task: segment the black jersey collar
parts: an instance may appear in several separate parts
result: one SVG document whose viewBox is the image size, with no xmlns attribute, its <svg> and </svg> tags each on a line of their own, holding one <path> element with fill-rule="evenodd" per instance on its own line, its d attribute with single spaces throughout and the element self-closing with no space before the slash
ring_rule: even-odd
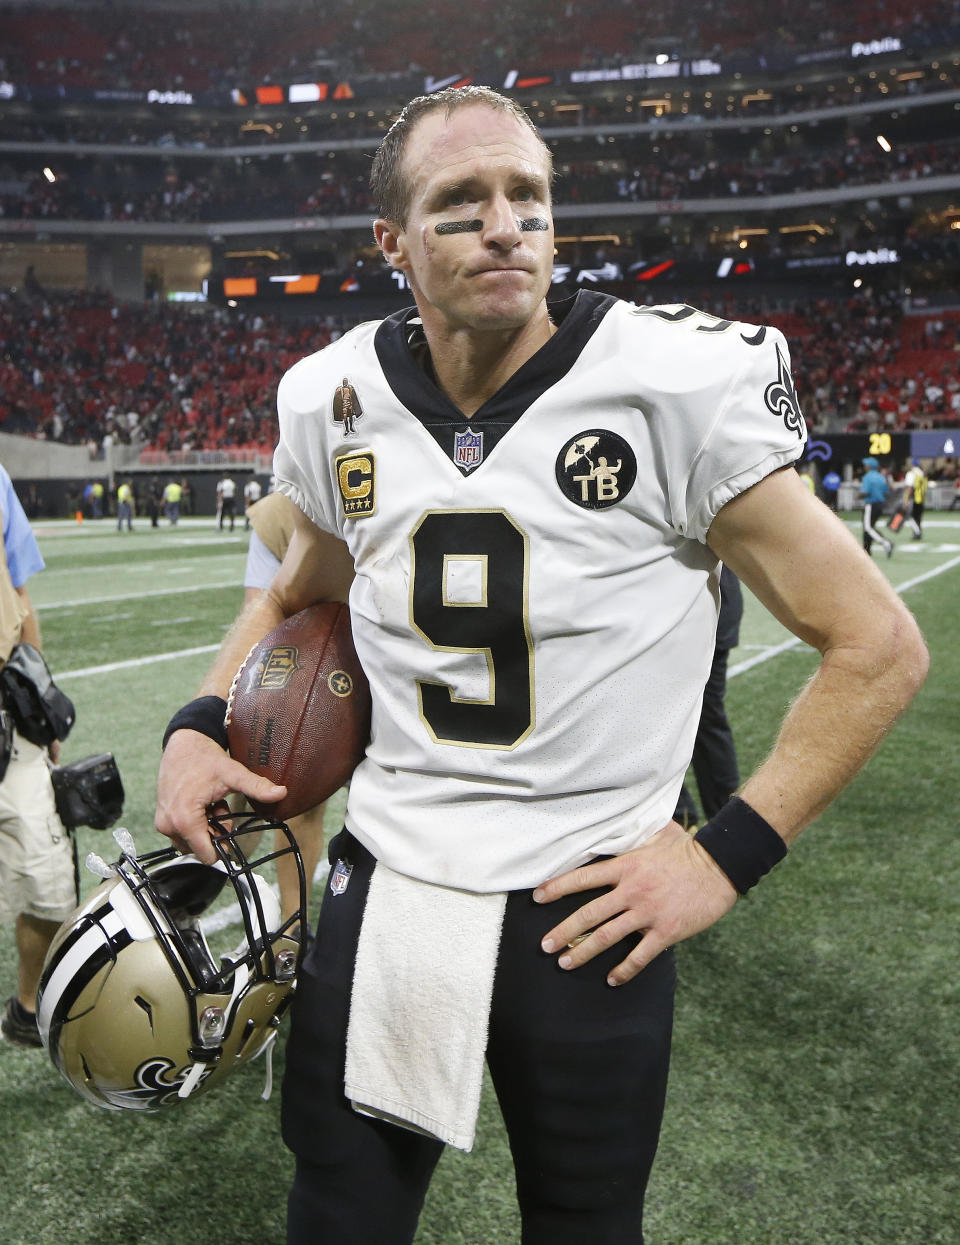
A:
<svg viewBox="0 0 960 1245">
<path fill-rule="evenodd" d="M 615 297 L 591 291 L 581 291 L 572 297 L 549 305 L 551 319 L 558 327 L 556 333 L 478 410 L 467 418 L 438 386 L 419 361 L 426 343 L 416 308 L 408 308 L 385 319 L 375 333 L 374 344 L 383 373 L 395 396 L 423 425 L 464 475 L 478 468 L 530 405 L 569 371 L 611 307 L 618 301 Z M 457 447 L 467 431 L 480 438 L 480 451 L 465 459 Z"/>
</svg>

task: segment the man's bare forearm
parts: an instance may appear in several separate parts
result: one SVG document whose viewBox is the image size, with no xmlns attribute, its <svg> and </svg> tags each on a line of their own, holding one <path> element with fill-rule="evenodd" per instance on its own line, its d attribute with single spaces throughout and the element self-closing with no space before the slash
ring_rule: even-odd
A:
<svg viewBox="0 0 960 1245">
<path fill-rule="evenodd" d="M 905 609 L 886 624 L 886 641 L 880 650 L 869 651 L 864 645 L 828 650 L 817 672 L 792 704 L 771 753 L 741 789 L 744 800 L 771 823 L 788 844 L 827 807 L 868 761 L 924 681 L 928 663 L 927 650 L 912 617 Z"/>
<path fill-rule="evenodd" d="M 741 796 L 789 843 L 855 777 L 922 684 L 929 663 L 926 648 L 913 616 L 844 526 L 803 488 L 792 470 L 773 474 L 724 507 L 711 529 L 711 545 L 776 617 L 821 654 L 821 667 L 792 704 L 769 756 L 744 785 Z"/>
<path fill-rule="evenodd" d="M 214 695 L 226 698 L 236 672 L 249 654 L 250 650 L 283 620 L 284 614 L 277 600 L 267 591 L 263 591 L 245 605 L 225 636 L 219 652 L 197 692 L 197 696 Z"/>
</svg>

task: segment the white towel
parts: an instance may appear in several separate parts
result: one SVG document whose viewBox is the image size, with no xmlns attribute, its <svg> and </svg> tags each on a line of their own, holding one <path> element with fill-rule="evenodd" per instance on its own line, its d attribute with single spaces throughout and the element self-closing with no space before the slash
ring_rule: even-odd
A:
<svg viewBox="0 0 960 1245">
<path fill-rule="evenodd" d="M 468 1153 L 472 1149 L 480 1098 L 492 989 L 507 894 L 479 894 L 426 883 L 395 872 L 378 862 L 372 875 L 357 951 L 347 1038 L 345 1092 L 355 1110 L 431 1135 Z"/>
</svg>

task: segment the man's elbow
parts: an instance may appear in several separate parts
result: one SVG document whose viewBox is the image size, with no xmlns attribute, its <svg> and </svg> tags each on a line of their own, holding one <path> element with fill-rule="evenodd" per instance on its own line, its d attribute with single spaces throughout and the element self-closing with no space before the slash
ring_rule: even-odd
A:
<svg viewBox="0 0 960 1245">
<path fill-rule="evenodd" d="M 928 673 L 930 660 L 929 651 L 916 620 L 907 608 L 899 600 L 885 627 L 885 635 L 877 650 L 882 654 L 882 665 L 884 676 L 889 682 L 892 694 L 898 697 L 902 709 L 906 708 L 923 684 Z"/>
</svg>

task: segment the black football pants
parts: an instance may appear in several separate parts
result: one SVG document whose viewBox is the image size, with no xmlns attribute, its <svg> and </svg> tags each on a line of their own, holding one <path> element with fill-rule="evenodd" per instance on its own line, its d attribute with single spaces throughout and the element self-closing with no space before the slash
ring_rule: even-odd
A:
<svg viewBox="0 0 960 1245">
<path fill-rule="evenodd" d="M 614 989 L 606 986 L 606 974 L 630 951 L 629 939 L 574 972 L 564 972 L 538 946 L 549 929 L 596 894 L 588 891 L 539 907 L 525 890 L 508 897 L 492 1003 L 487 1059 L 505 1121 L 515 1165 L 524 1245 L 642 1245 L 643 1197 L 657 1145 L 667 1080 L 675 979 L 673 952 L 666 952 L 630 983 Z M 288 1208 L 288 1245 L 404 1245 L 412 1241 L 429 1182 L 443 1148 L 439 1141 L 354 1113 L 343 1093 L 345 1042 L 354 956 L 374 859 L 345 831 L 330 846 L 331 861 L 346 858 L 355 866 L 344 894 L 325 893 L 316 941 L 303 967 L 293 1008 L 283 1091 L 283 1136 L 298 1160 Z"/>
</svg>

